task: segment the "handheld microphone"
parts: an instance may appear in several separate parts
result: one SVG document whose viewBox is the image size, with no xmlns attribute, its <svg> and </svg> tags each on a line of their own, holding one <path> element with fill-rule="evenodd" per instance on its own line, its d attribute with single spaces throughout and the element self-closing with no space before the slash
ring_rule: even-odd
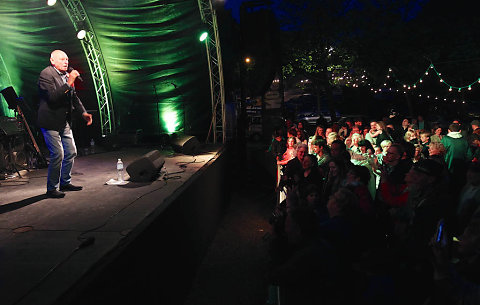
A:
<svg viewBox="0 0 480 305">
<path fill-rule="evenodd" d="M 77 79 L 81 81 L 82 83 L 83 81 L 83 80 L 80 74 L 77 76 Z M 67 73 L 68 72 L 69 73 L 74 70 L 72 67 L 68 67 Z"/>
</svg>

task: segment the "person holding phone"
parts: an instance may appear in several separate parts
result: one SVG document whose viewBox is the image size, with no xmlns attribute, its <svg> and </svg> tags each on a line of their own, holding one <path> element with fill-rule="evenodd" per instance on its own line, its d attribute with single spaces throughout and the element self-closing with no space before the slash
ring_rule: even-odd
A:
<svg viewBox="0 0 480 305">
<path fill-rule="evenodd" d="M 438 231 L 431 239 L 430 244 L 433 255 L 432 260 L 434 286 L 429 299 L 429 304 L 437 304 L 441 305 L 445 304 L 480 304 L 480 218 L 474 218 L 469 224 L 455 242 L 449 233 L 448 227 L 444 226 L 440 235 Z"/>
<path fill-rule="evenodd" d="M 407 204 L 397 209 L 392 217 L 394 225 L 394 241 L 393 246 L 398 256 L 399 262 L 403 267 L 399 280 L 405 287 L 405 299 L 399 304 L 403 304 L 408 300 L 414 300 L 413 304 L 422 304 L 428 298 L 429 292 L 433 285 L 433 281 L 431 277 L 431 271 L 429 241 L 436 231 L 438 222 L 442 218 L 447 220 L 447 207 L 451 202 L 447 193 L 448 187 L 442 183 L 443 168 L 435 161 L 426 159 L 415 163 L 405 177 L 408 193 Z"/>
</svg>

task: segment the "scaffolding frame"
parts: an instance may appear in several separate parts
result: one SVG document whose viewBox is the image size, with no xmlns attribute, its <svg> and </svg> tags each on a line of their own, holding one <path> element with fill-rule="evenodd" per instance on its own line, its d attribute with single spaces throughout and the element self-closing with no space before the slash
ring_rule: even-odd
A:
<svg viewBox="0 0 480 305">
<path fill-rule="evenodd" d="M 109 79 L 101 48 L 87 14 L 80 0 L 62 0 L 61 2 L 71 21 L 77 33 L 82 29 L 86 31 L 86 37 L 80 40 L 83 49 L 87 60 L 94 85 L 98 104 L 102 138 L 115 132 L 115 119 Z"/>
<path fill-rule="evenodd" d="M 213 130 L 213 143 L 217 143 L 217 141 L 226 142 L 225 100 L 225 89 L 224 84 L 222 60 L 218 26 L 216 12 L 212 5 L 212 0 L 198 0 L 198 4 L 202 22 L 208 26 L 208 36 L 205 42 L 210 78 L 211 101 L 212 107 L 212 117 L 209 132 L 207 138 L 208 143 L 210 136 Z"/>
</svg>

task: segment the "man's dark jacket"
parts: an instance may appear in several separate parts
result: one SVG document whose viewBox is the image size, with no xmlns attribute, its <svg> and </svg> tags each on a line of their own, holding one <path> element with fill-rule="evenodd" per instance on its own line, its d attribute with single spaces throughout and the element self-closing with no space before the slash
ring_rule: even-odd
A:
<svg viewBox="0 0 480 305">
<path fill-rule="evenodd" d="M 71 115 L 74 109 L 82 113 L 86 111 L 83 105 L 77 95 L 74 88 L 65 83 L 61 75 L 52 65 L 43 70 L 40 74 L 38 82 L 39 92 L 39 106 L 37 123 L 39 127 L 49 130 L 63 130 L 67 121 L 71 126 Z"/>
</svg>

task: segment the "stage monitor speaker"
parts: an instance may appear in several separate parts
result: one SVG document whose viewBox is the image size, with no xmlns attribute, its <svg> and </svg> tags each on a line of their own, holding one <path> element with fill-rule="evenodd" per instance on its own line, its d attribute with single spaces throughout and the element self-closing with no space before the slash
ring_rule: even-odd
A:
<svg viewBox="0 0 480 305">
<path fill-rule="evenodd" d="M 137 182 L 143 182 L 154 181 L 158 177 L 159 173 L 165 162 L 164 158 L 161 155 L 160 151 L 156 150 L 153 150 L 134 161 L 127 166 L 126 170 L 130 177 L 130 181 Z"/>
<path fill-rule="evenodd" d="M 182 153 L 188 155 L 197 155 L 200 149 L 200 143 L 196 137 L 195 136 L 183 135 L 178 135 L 177 133 L 176 137 L 174 137 L 169 141 L 171 141 L 171 145 L 174 151 L 178 153 Z"/>
</svg>

